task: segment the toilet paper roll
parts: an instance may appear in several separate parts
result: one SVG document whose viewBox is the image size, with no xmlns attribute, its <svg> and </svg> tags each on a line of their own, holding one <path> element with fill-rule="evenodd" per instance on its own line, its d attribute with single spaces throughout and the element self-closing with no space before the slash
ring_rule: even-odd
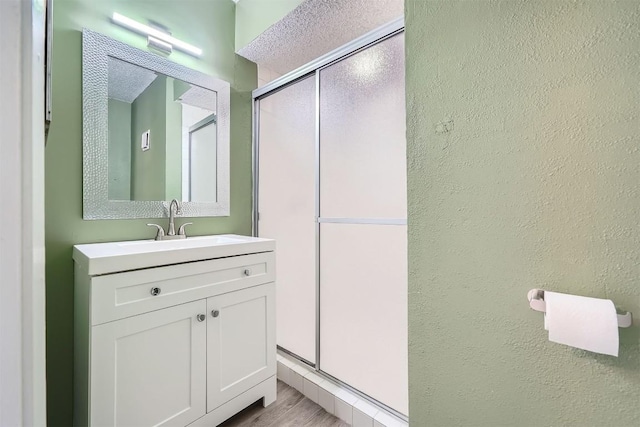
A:
<svg viewBox="0 0 640 427">
<path fill-rule="evenodd" d="M 558 343 L 602 354 L 618 356 L 619 342 L 617 314 L 614 304 L 611 300 L 600 299 L 545 291 L 544 297 L 546 308 L 545 327 L 549 332 L 549 340 Z"/>
</svg>

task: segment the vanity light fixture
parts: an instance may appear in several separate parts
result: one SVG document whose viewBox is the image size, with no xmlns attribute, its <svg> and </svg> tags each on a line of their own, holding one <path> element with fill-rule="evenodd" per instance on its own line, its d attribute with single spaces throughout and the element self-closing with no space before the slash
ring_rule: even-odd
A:
<svg viewBox="0 0 640 427">
<path fill-rule="evenodd" d="M 174 48 L 198 57 L 202 55 L 202 49 L 189 44 L 174 37 L 169 34 L 158 29 L 138 22 L 122 15 L 114 12 L 112 18 L 113 22 L 119 25 L 144 35 L 148 35 L 150 46 L 171 52 L 171 48 Z"/>
<path fill-rule="evenodd" d="M 154 37 L 149 35 L 147 38 L 147 46 L 154 49 L 158 50 L 167 54 L 171 54 L 173 49 L 173 45 L 169 43 L 167 43 Z"/>
</svg>

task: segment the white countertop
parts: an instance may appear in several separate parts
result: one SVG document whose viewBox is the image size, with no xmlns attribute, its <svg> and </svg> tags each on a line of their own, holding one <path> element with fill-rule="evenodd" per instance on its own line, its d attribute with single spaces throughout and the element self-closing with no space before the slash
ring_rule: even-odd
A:
<svg viewBox="0 0 640 427">
<path fill-rule="evenodd" d="M 113 242 L 75 245 L 73 252 L 73 258 L 90 276 L 196 261 L 255 253 L 275 251 L 275 240 L 240 235 L 226 234 L 224 235 L 198 236 L 177 240 L 165 240 L 161 241 L 147 240 Z"/>
</svg>

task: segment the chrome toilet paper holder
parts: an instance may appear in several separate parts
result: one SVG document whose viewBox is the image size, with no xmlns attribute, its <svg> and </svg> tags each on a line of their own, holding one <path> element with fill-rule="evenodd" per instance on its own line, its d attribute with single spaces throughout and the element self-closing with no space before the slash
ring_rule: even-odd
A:
<svg viewBox="0 0 640 427">
<path fill-rule="evenodd" d="M 532 289 L 528 292 L 527 297 L 529 302 L 530 308 L 536 311 L 542 312 L 546 312 L 546 305 L 544 299 L 544 290 L 540 289 Z M 627 312 L 623 314 L 617 314 L 619 328 L 627 328 L 631 326 L 633 321 L 632 314 L 631 312 Z"/>
</svg>

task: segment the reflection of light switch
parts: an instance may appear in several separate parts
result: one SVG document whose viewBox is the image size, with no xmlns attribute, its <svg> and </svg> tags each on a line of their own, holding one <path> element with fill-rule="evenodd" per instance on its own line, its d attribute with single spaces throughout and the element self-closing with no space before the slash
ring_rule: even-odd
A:
<svg viewBox="0 0 640 427">
<path fill-rule="evenodd" d="M 150 130 L 146 130 L 148 131 L 142 133 L 141 140 L 141 147 L 142 151 L 146 151 L 149 150 L 150 146 Z"/>
</svg>

